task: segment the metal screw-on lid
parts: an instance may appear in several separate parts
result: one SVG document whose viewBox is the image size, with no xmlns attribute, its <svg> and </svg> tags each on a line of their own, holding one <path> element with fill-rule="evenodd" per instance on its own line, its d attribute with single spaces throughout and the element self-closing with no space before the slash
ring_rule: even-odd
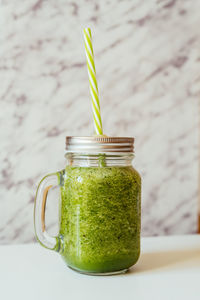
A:
<svg viewBox="0 0 200 300">
<path fill-rule="evenodd" d="M 113 153 L 121 153 L 126 152 L 133 153 L 134 151 L 134 138 L 128 137 L 113 137 L 101 136 L 79 137 L 67 136 L 66 139 L 66 152 L 69 153 L 75 152 L 78 153 L 108 153 L 106 152 Z"/>
</svg>

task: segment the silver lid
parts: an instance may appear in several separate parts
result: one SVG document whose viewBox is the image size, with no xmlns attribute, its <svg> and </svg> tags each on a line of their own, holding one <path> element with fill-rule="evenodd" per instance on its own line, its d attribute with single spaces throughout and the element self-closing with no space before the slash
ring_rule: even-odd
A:
<svg viewBox="0 0 200 300">
<path fill-rule="evenodd" d="M 67 136 L 66 139 L 66 152 L 69 153 L 75 152 L 78 153 L 122 153 L 126 152 L 133 153 L 134 151 L 134 138 L 128 137 L 117 137 L 97 136 L 83 137 Z"/>
</svg>

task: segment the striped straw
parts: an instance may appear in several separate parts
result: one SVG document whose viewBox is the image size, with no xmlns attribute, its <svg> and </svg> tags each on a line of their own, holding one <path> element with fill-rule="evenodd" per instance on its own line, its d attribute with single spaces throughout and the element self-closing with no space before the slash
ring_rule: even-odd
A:
<svg viewBox="0 0 200 300">
<path fill-rule="evenodd" d="M 92 44 L 92 40 L 91 29 L 89 28 L 84 28 L 83 32 L 84 34 L 85 53 L 86 53 L 87 64 L 89 80 L 91 97 L 92 101 L 93 119 L 94 120 L 95 132 L 98 136 L 103 134 L 101 116 L 100 111 L 100 107 L 98 89 L 96 77 L 96 73 L 94 61 L 94 56 Z"/>
</svg>

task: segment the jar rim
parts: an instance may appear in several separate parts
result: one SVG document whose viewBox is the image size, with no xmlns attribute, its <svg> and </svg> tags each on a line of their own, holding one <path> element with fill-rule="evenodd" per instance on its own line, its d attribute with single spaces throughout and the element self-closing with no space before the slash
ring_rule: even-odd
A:
<svg viewBox="0 0 200 300">
<path fill-rule="evenodd" d="M 67 136 L 66 139 L 66 153 L 119 153 L 134 153 L 134 138 L 132 137 L 110 137 L 102 135 L 103 136 Z"/>
</svg>

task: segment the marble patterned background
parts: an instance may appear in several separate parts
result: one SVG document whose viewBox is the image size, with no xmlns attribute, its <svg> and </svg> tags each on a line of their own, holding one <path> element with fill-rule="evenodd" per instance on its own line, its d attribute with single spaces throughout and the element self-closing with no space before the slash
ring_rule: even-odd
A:
<svg viewBox="0 0 200 300">
<path fill-rule="evenodd" d="M 143 179 L 142 212 L 142 235 L 182 234 L 196 232 L 197 224 L 198 194 L 198 113 L 200 90 L 200 1 L 196 0 L 131 0 L 74 1 L 62 0 L 0 0 L 0 7 L 0 177 L 0 243 L 18 243 L 34 241 L 33 226 L 33 204 L 36 187 L 41 177 L 47 173 L 64 168 L 65 135 L 93 135 L 93 128 L 90 99 L 82 33 L 82 28 L 89 25 L 92 29 L 104 131 L 109 136 L 134 136 L 136 140 L 135 147 L 136 151 L 135 166 L 141 172 Z M 55 219 L 50 219 L 49 227 L 54 227 Z"/>
</svg>

